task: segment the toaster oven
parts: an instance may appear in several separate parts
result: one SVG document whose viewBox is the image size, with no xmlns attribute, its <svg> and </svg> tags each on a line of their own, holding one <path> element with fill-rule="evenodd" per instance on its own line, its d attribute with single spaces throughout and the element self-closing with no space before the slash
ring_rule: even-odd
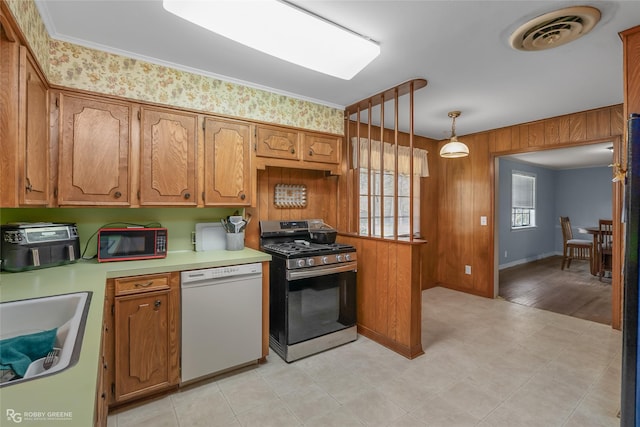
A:
<svg viewBox="0 0 640 427">
<path fill-rule="evenodd" d="M 13 223 L 0 226 L 1 245 L 0 250 L 1 268 L 7 271 L 16 272 L 60 265 L 76 262 L 80 257 L 80 244 L 76 224 L 68 223 L 62 224 L 38 222 L 40 223 Z"/>
</svg>

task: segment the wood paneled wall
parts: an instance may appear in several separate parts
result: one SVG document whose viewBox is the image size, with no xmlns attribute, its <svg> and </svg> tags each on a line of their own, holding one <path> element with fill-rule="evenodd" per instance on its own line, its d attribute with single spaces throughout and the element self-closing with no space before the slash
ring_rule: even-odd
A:
<svg viewBox="0 0 640 427">
<path fill-rule="evenodd" d="M 421 342 L 421 289 L 420 282 L 422 250 L 426 244 L 399 242 L 387 240 L 340 235 L 338 241 L 356 246 L 358 261 L 357 292 L 357 319 L 359 333 L 385 346 L 410 359 L 423 354 Z"/>
<path fill-rule="evenodd" d="M 493 275 L 492 261 L 493 245 L 493 227 L 489 225 L 493 216 L 492 191 L 493 180 L 489 147 L 489 135 L 485 133 L 461 138 L 470 148 L 470 156 L 458 159 L 448 159 L 438 158 L 440 173 L 440 186 L 437 203 L 438 209 L 438 225 L 436 241 L 437 253 L 436 279 L 438 283 L 447 287 L 489 297 L 493 297 L 493 291 L 490 285 Z M 487 216 L 488 225 L 480 226 L 480 216 Z M 465 274 L 466 265 L 471 266 L 472 275 Z"/>
<path fill-rule="evenodd" d="M 580 145 L 586 142 L 609 138 L 613 136 L 622 134 L 623 124 L 623 113 L 621 105 L 609 107 L 566 115 L 485 132 L 489 139 L 489 150 L 493 153 L 508 153 L 529 151 L 567 145 Z"/>
<path fill-rule="evenodd" d="M 640 113 L 640 26 L 637 26 L 620 33 L 623 41 L 624 57 L 624 63 L 623 67 L 624 73 L 624 114 L 625 120 L 632 113 Z"/>
<path fill-rule="evenodd" d="M 435 159 L 437 155 L 437 141 L 426 138 L 414 136 L 414 147 L 425 149 L 429 152 L 428 157 L 430 177 L 421 178 L 420 189 L 420 231 L 423 242 L 408 243 L 342 234 L 338 236 L 338 241 L 354 245 L 358 255 L 358 332 L 410 359 L 423 353 L 421 342 L 421 290 L 436 285 L 436 266 L 438 262 L 435 245 L 438 223 L 436 200 L 439 186 L 439 167 Z M 350 141 L 344 143 L 343 167 L 338 186 L 338 223 L 340 231 L 356 231 L 358 214 L 356 201 L 358 185 L 358 178 L 349 161 Z M 383 141 L 395 142 L 394 130 L 385 129 Z M 398 133 L 399 145 L 409 145 L 409 134 Z M 357 136 L 356 123 L 350 122 L 348 133 L 349 139 Z M 367 138 L 370 132 L 366 124 L 360 124 L 360 138 Z M 380 129 L 371 126 L 371 139 L 380 140 Z M 351 229 L 348 225 L 351 218 Z"/>
<path fill-rule="evenodd" d="M 438 208 L 435 202 L 438 198 L 440 176 L 438 159 L 438 141 L 415 135 L 414 140 L 414 147 L 428 151 L 429 177 L 421 178 L 420 183 L 420 231 L 421 239 L 427 241 L 426 247 L 421 250 L 422 264 L 421 285 L 423 289 L 436 286 L 436 270 L 437 260 L 436 243 L 438 224 Z M 348 125 L 348 132 L 349 140 L 343 144 L 343 160 L 343 173 L 339 180 L 339 194 L 338 201 L 339 207 L 338 226 L 341 231 L 352 232 L 357 232 L 358 215 L 356 201 L 350 194 L 348 187 L 350 184 L 353 192 L 358 190 L 358 177 L 351 168 L 351 160 L 349 155 L 351 151 L 350 139 L 358 136 L 356 122 L 350 121 Z M 368 124 L 360 123 L 360 138 L 367 138 L 370 130 L 372 140 L 380 140 L 380 128 L 372 125 L 369 131 Z M 384 129 L 384 141 L 392 144 L 395 140 L 394 129 Z M 398 132 L 398 144 L 404 146 L 409 146 L 409 134 Z M 352 228 L 346 223 L 351 217 Z"/>
<path fill-rule="evenodd" d="M 251 214 L 252 220 L 245 233 L 245 245 L 255 249 L 259 249 L 259 220 L 278 220 L 320 218 L 330 225 L 337 227 L 338 221 L 338 201 L 337 194 L 338 176 L 326 176 L 323 171 L 308 170 L 273 167 L 266 167 L 266 170 L 257 170 L 257 200 L 255 208 L 247 208 L 246 212 Z M 275 184 L 304 184 L 307 188 L 307 206 L 303 208 L 275 208 Z"/>
<path fill-rule="evenodd" d="M 470 148 L 470 157 L 460 159 L 443 159 L 438 157 L 436 161 L 440 182 L 437 201 L 437 212 L 438 224 L 436 241 L 438 258 L 436 280 L 441 286 L 493 298 L 495 277 L 494 246 L 495 219 L 494 162 L 497 155 L 585 144 L 615 139 L 623 133 L 622 105 L 612 106 L 464 136 L 459 136 Z M 465 265 L 471 265 L 472 275 L 464 275 Z M 480 225 L 480 216 L 487 216 L 487 226 Z M 620 206 L 613 213 L 619 218 Z"/>
</svg>

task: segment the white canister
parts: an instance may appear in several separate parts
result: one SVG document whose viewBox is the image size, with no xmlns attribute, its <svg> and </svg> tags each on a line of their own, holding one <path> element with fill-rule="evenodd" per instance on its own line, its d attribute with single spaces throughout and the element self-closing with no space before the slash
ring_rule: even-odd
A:
<svg viewBox="0 0 640 427">
<path fill-rule="evenodd" d="M 244 239 L 245 235 L 244 231 L 237 233 L 226 233 L 226 250 L 231 251 L 241 250 L 244 249 Z"/>
</svg>

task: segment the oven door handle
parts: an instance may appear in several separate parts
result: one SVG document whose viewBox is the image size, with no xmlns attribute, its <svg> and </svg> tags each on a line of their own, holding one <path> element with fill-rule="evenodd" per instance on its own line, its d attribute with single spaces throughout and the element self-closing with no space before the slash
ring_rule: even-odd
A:
<svg viewBox="0 0 640 427">
<path fill-rule="evenodd" d="M 329 275 L 344 272 L 353 271 L 357 271 L 357 262 L 355 261 L 334 265 L 324 266 L 287 271 L 286 276 L 287 280 L 290 281 L 314 277 Z"/>
</svg>

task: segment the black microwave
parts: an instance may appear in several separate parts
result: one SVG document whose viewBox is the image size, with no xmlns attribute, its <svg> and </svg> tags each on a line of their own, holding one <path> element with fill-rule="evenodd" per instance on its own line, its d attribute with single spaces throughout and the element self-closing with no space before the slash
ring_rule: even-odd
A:
<svg viewBox="0 0 640 427">
<path fill-rule="evenodd" d="M 101 228 L 98 232 L 98 262 L 104 262 L 134 260 L 165 258 L 167 254 L 167 228 L 152 228 L 136 227 L 134 228 Z"/>
</svg>

